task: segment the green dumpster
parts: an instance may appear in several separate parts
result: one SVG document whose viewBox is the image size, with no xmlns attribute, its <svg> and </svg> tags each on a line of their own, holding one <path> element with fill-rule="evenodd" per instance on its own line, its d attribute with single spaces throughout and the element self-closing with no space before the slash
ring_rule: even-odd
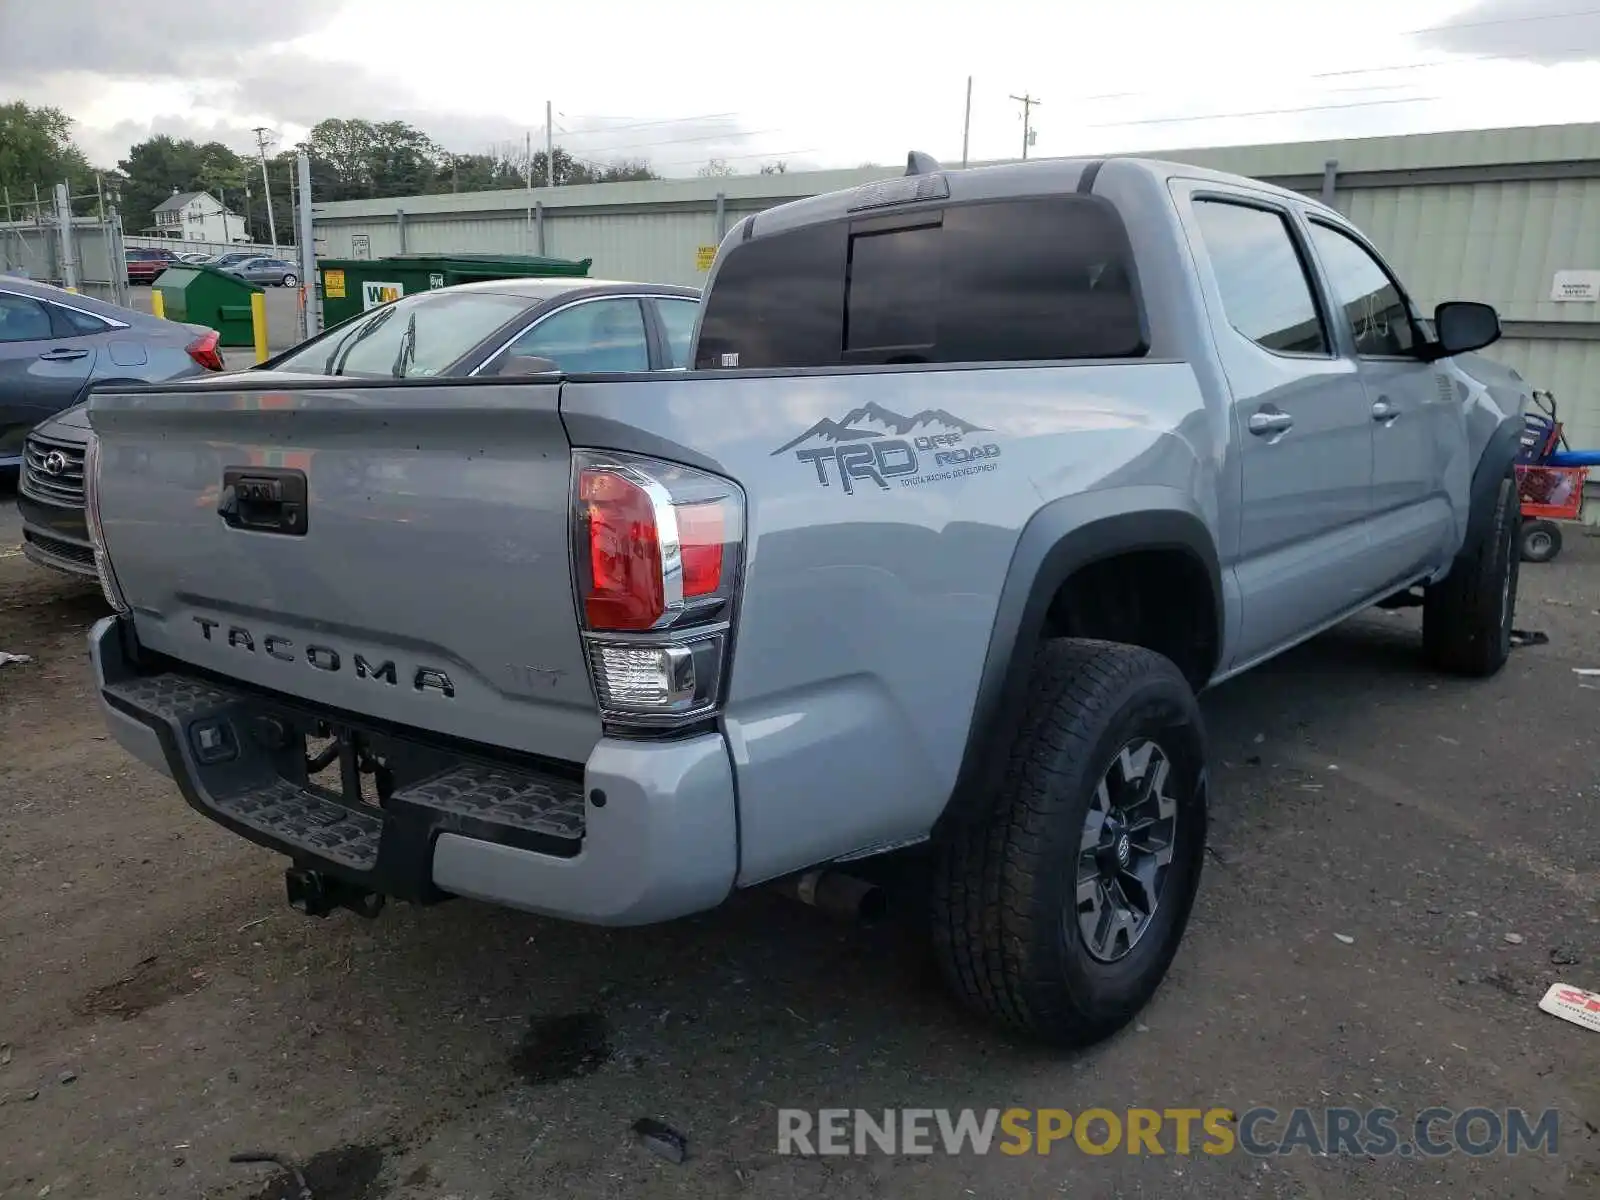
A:
<svg viewBox="0 0 1600 1200">
<path fill-rule="evenodd" d="M 323 304 L 323 326 L 334 326 L 363 311 L 410 294 L 476 280 L 530 277 L 586 277 L 593 259 L 569 260 L 536 256 L 464 253 L 460 254 L 410 254 L 372 260 L 354 259 L 321 259 L 318 264 L 318 281 Z"/>
<path fill-rule="evenodd" d="M 164 269 L 152 286 L 162 296 L 166 319 L 203 325 L 218 331 L 220 345 L 234 347 L 254 345 L 251 306 L 251 295 L 265 291 L 259 286 L 206 265 L 174 264 Z"/>
</svg>

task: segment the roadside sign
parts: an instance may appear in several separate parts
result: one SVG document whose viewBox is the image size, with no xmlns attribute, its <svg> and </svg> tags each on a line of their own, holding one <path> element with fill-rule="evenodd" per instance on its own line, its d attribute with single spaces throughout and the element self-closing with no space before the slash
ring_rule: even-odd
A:
<svg viewBox="0 0 1600 1200">
<path fill-rule="evenodd" d="M 1589 303 L 1600 301 L 1600 270 L 1589 270 L 1574 269 L 1555 271 L 1550 299 L 1555 302 L 1568 302 Z"/>
<path fill-rule="evenodd" d="M 699 245 L 696 252 L 696 270 L 702 272 L 708 271 L 714 262 L 717 249 L 717 245 Z"/>
<path fill-rule="evenodd" d="M 345 273 L 343 269 L 326 269 L 323 274 L 323 289 L 325 298 L 342 299 L 346 297 L 346 286 Z"/>
<path fill-rule="evenodd" d="M 370 234 L 353 234 L 352 239 L 352 257 L 358 259 L 371 260 Z"/>
<path fill-rule="evenodd" d="M 362 281 L 362 306 L 364 311 L 398 300 L 405 294 L 404 284 L 397 282 L 373 281 Z"/>
</svg>

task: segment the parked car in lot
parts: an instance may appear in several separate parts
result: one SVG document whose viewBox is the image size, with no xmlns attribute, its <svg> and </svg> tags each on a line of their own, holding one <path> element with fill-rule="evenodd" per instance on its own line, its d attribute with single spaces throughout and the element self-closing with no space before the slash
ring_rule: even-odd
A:
<svg viewBox="0 0 1600 1200">
<path fill-rule="evenodd" d="M 23 521 L 23 551 L 34 562 L 79 574 L 93 574 L 93 562 L 83 522 L 83 451 L 88 426 L 81 398 L 93 381 L 114 380 L 138 383 L 162 382 L 224 369 L 217 333 L 206 327 L 167 321 L 47 285 L 0 276 L 0 471 L 20 471 L 17 501 Z"/>
<path fill-rule="evenodd" d="M 1050 1043 L 1092 1042 L 1129 1023 L 1166 976 L 1188 922 L 1203 866 L 1212 766 L 1195 695 L 1372 605 L 1421 607 L 1424 658 L 1438 670 L 1484 678 L 1507 662 L 1518 583 L 1514 465 L 1524 423 L 1452 360 L 1501 336 L 1494 309 L 1462 300 L 1437 306 L 1430 335 L 1395 271 L 1342 214 L 1299 193 L 1186 165 L 1127 158 L 1054 160 L 948 172 L 913 154 L 906 176 L 746 215 L 719 246 L 685 373 L 613 374 L 613 356 L 578 357 L 580 375 L 530 375 L 544 349 L 505 339 L 473 381 L 443 377 L 400 303 L 363 319 L 386 347 L 340 381 L 244 375 L 92 396 L 89 501 L 102 586 L 117 611 L 90 635 L 97 686 L 112 735 L 134 755 L 171 775 L 196 811 L 289 858 L 288 895 L 302 911 L 376 913 L 387 895 L 424 903 L 455 895 L 600 925 L 660 922 L 716 906 L 738 889 L 783 879 L 816 901 L 844 862 L 923 842 L 932 857 L 931 935 L 949 985 L 972 1008 Z M 366 344 L 345 331 L 326 348 L 329 363 L 358 358 Z"/>
<path fill-rule="evenodd" d="M 568 371 L 645 371 L 686 367 L 699 298 L 697 288 L 576 278 L 515 278 L 473 282 L 409 295 L 360 314 L 263 364 L 260 369 L 314 374 L 412 378 L 479 376 L 538 369 Z"/>
<path fill-rule="evenodd" d="M 256 381 L 317 376 L 457 378 L 531 369 L 640 371 L 685 367 L 700 293 L 694 288 L 578 279 L 491 280 L 419 293 L 359 315 L 249 371 Z M 21 505 L 29 557 L 42 564 L 89 577 L 95 573 L 83 514 L 80 467 L 88 432 L 81 405 L 40 427 L 29 441 L 30 456 L 42 465 L 28 469 Z M 59 452 L 70 465 L 70 479 L 55 481 L 42 466 L 51 452 Z"/>
<path fill-rule="evenodd" d="M 262 257 L 258 251 L 231 251 L 204 257 L 203 265 L 221 269 L 252 259 Z"/>
<path fill-rule="evenodd" d="M 233 262 L 219 268 L 224 271 L 256 284 L 283 286 L 297 286 L 299 279 L 299 268 L 296 264 L 277 258 L 256 256 Z"/>
<path fill-rule="evenodd" d="M 143 248 L 135 247 L 125 250 L 127 278 L 128 284 L 150 284 L 171 264 L 182 261 L 175 251 L 164 248 Z"/>
</svg>

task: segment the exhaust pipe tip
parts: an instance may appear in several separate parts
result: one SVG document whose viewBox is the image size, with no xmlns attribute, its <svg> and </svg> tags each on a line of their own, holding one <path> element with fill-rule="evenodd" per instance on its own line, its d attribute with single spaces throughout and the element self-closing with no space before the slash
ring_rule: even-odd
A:
<svg viewBox="0 0 1600 1200">
<path fill-rule="evenodd" d="M 863 924 L 870 924 L 883 918 L 888 912 L 887 894 L 877 885 L 850 875 L 828 870 L 813 870 L 790 878 L 780 886 L 784 893 L 807 905 L 837 917 Z"/>
</svg>

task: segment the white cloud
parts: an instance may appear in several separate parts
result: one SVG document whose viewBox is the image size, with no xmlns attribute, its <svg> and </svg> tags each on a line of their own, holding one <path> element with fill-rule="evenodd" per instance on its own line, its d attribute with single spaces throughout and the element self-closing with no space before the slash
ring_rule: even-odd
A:
<svg viewBox="0 0 1600 1200">
<path fill-rule="evenodd" d="M 1471 10 L 1433 0 L 1403 6 L 1371 0 L 1297 7 L 1257 0 L 1225 0 L 1203 7 L 1176 0 L 1134 0 L 1120 5 L 1064 6 L 1044 0 L 991 0 L 978 9 L 893 0 L 729 7 L 720 0 L 605 0 L 583 5 L 532 5 L 493 0 L 296 0 L 270 10 L 212 0 L 187 0 L 180 29 L 147 7 L 124 19 L 103 0 L 28 4 L 23 37 L 8 44 L 22 1 L 10 0 L 0 21 L 0 68 L 21 80 L 24 98 L 60 104 L 79 120 L 79 138 L 97 161 L 109 162 L 150 132 L 214 136 L 242 150 L 254 146 L 249 127 L 267 123 L 286 145 L 323 115 L 408 120 L 454 151 L 470 152 L 542 132 L 546 97 L 555 103 L 558 141 L 583 157 L 644 156 L 665 173 L 687 174 L 712 156 L 752 170 L 766 157 L 786 157 L 794 167 L 898 161 L 911 146 L 959 161 L 965 78 L 974 75 L 971 157 L 1010 157 L 1022 148 L 1019 106 L 1008 97 L 1026 89 L 1044 102 L 1035 112 L 1038 156 L 1600 119 L 1600 64 L 1531 65 L 1600 56 L 1600 29 L 1580 28 L 1559 51 L 1532 38 L 1543 22 L 1523 19 L 1572 0 L 1483 0 Z M 1505 55 L 1503 60 L 1451 60 L 1453 52 Z M 91 5 L 101 26 L 79 38 Z"/>
</svg>

